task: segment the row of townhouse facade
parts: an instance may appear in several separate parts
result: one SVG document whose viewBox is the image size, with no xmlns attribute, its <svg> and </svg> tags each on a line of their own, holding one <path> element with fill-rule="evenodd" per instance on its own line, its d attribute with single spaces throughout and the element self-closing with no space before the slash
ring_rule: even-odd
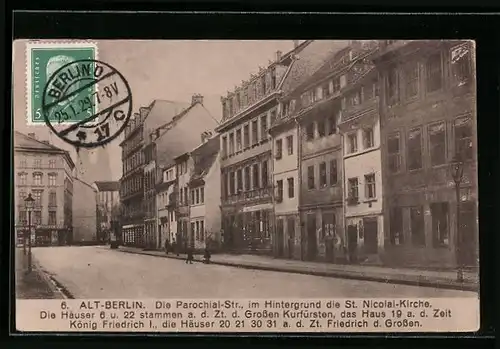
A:
<svg viewBox="0 0 500 349">
<path fill-rule="evenodd" d="M 194 94 L 190 103 L 162 100 L 155 100 L 147 107 L 142 108 L 125 130 L 125 138 L 121 144 L 122 148 L 123 176 L 120 182 L 120 195 L 122 206 L 122 244 L 149 249 L 164 248 L 166 240 L 177 243 L 182 246 L 200 247 L 202 238 L 209 226 L 212 230 L 213 224 L 206 224 L 202 208 L 204 200 L 199 197 L 205 193 L 199 188 L 191 194 L 188 189 L 192 184 L 191 174 L 195 175 L 198 164 L 196 154 L 212 144 L 214 140 L 209 140 L 218 121 L 203 105 L 203 96 Z M 220 179 L 211 188 L 220 188 Z M 193 222 L 190 216 L 190 206 L 193 206 Z M 188 159 L 191 165 L 193 171 L 188 171 Z M 198 200 L 194 201 L 189 200 L 191 195 Z M 219 143 L 217 138 L 217 155 Z M 199 182 L 203 184 L 203 177 Z"/>
<path fill-rule="evenodd" d="M 468 41 L 352 41 L 341 44 L 324 41 L 304 42 L 286 55 L 278 54 L 275 62 L 223 99 L 223 119 L 218 129 L 221 142 L 221 216 L 226 248 L 254 253 L 270 253 L 283 258 L 392 265 L 454 267 L 457 263 L 477 267 L 478 227 L 477 208 L 476 107 L 474 79 L 474 49 Z M 457 203 L 451 165 L 457 155 L 463 160 L 464 172 Z M 322 50 L 321 44 L 330 45 L 333 50 Z M 461 220 L 457 228 L 457 214 Z"/>
<path fill-rule="evenodd" d="M 209 242 L 224 250 L 302 260 L 320 260 L 333 263 L 360 263 L 402 266 L 426 266 L 453 267 L 458 263 L 471 266 L 477 265 L 478 228 L 477 205 L 476 105 L 474 79 L 474 49 L 468 41 L 361 41 L 311 40 L 298 44 L 288 53 L 277 52 L 274 61 L 222 98 L 222 120 L 216 123 L 204 112 L 202 97 L 195 94 L 191 106 L 175 109 L 165 122 L 165 109 L 159 110 L 156 124 L 151 106 L 130 131 L 123 162 L 130 162 L 121 183 L 122 198 L 129 227 L 142 233 L 124 233 L 124 243 L 153 248 L 163 247 L 165 240 L 200 249 Z M 457 199 L 451 164 L 458 154 L 463 161 L 463 174 Z M 215 135 L 204 132 L 215 130 Z"/>
</svg>

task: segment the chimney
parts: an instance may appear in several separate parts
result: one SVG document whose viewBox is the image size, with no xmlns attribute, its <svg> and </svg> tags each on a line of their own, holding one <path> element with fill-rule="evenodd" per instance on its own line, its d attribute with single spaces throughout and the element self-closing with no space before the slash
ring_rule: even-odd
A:
<svg viewBox="0 0 500 349">
<path fill-rule="evenodd" d="M 212 133 L 208 131 L 204 131 L 201 135 L 201 141 L 202 143 L 206 143 L 208 140 L 212 135 Z"/>
<path fill-rule="evenodd" d="M 36 139 L 36 137 L 35 133 L 28 133 L 28 136 L 32 138 Z"/>
<path fill-rule="evenodd" d="M 299 40 L 293 40 L 294 45 L 294 49 L 298 47 L 299 45 Z"/>
<path fill-rule="evenodd" d="M 203 104 L 203 96 L 200 94 L 194 94 L 192 97 L 192 102 L 191 104 L 193 105 L 197 103 Z"/>
<path fill-rule="evenodd" d="M 281 60 L 282 56 L 282 51 L 278 50 L 276 53 L 276 60 L 279 61 Z"/>
</svg>

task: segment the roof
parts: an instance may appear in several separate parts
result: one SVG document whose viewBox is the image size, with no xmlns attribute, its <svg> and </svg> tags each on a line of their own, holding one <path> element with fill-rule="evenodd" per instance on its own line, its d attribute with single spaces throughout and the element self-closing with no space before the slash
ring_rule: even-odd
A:
<svg viewBox="0 0 500 349">
<path fill-rule="evenodd" d="M 210 139 L 205 143 L 199 146 L 191 152 L 194 162 L 194 166 L 191 177 L 190 181 L 193 181 L 197 179 L 202 179 L 208 172 L 217 158 L 219 152 L 220 144 L 219 135 Z"/>
<path fill-rule="evenodd" d="M 56 153 L 63 154 L 68 162 L 71 168 L 76 167 L 71 157 L 69 152 L 63 149 L 57 147 L 47 142 L 44 142 L 30 136 L 22 133 L 18 131 L 14 131 L 14 148 L 21 150 L 29 150 L 43 152 Z"/>
<path fill-rule="evenodd" d="M 304 46 L 298 53 L 294 61 L 286 78 L 281 87 L 281 91 L 286 95 L 292 92 L 311 76 L 327 62 L 339 52 L 347 47 L 349 43 L 347 40 L 316 40 L 308 42 L 310 44 Z"/>
<path fill-rule="evenodd" d="M 83 180 L 77 176 L 74 176 L 72 177 L 75 182 L 75 180 L 79 182 L 80 182 L 92 190 L 92 191 L 97 192 L 97 190 L 90 184 Z"/>
<path fill-rule="evenodd" d="M 96 181 L 95 183 L 97 187 L 98 191 L 119 191 L 119 182 L 117 181 Z"/>
<path fill-rule="evenodd" d="M 202 104 L 198 103 L 174 117 L 173 121 L 159 133 L 160 138 L 156 140 L 157 146 L 157 154 L 156 161 L 158 166 L 169 167 L 182 158 L 188 156 L 192 149 L 201 143 L 201 133 L 205 131 L 212 131 L 219 123 Z"/>
<path fill-rule="evenodd" d="M 179 117 L 194 106 L 190 103 L 176 101 L 164 100 L 157 99 L 152 102 L 148 108 L 147 114 L 145 115 L 144 124 L 145 129 L 148 128 L 147 132 L 152 132 L 156 129 L 160 127 L 164 127 L 172 122 L 174 119 Z M 144 138 L 146 141 L 149 140 L 149 136 Z"/>
</svg>

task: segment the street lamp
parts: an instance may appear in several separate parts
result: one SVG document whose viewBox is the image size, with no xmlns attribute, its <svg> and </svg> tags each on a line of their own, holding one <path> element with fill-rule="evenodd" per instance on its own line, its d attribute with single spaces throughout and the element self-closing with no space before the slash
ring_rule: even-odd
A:
<svg viewBox="0 0 500 349">
<path fill-rule="evenodd" d="M 25 200 L 25 204 L 26 210 L 28 214 L 28 266 L 28 272 L 32 272 L 32 263 L 31 258 L 32 260 L 31 243 L 31 213 L 34 207 L 34 203 L 35 201 L 32 197 L 31 193 L 29 193 L 27 198 Z"/>
<path fill-rule="evenodd" d="M 462 181 L 463 177 L 464 164 L 459 154 L 456 154 L 451 163 L 451 174 L 455 183 L 456 199 L 456 231 L 455 246 L 457 269 L 457 282 L 463 282 L 463 272 L 460 254 L 462 246 L 461 245 L 460 222 L 460 185 Z"/>
</svg>

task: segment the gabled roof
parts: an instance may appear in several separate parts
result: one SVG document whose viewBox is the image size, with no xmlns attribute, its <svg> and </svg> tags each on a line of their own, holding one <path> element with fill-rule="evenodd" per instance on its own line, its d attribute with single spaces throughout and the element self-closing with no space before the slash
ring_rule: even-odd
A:
<svg viewBox="0 0 500 349">
<path fill-rule="evenodd" d="M 194 166 L 191 177 L 190 182 L 198 179 L 202 179 L 208 172 L 216 160 L 219 152 L 220 144 L 219 136 L 210 139 L 206 142 L 196 148 L 191 152 L 194 162 Z"/>
<path fill-rule="evenodd" d="M 64 155 L 70 167 L 72 168 L 76 167 L 74 163 L 69 152 L 63 149 L 57 147 L 47 142 L 43 142 L 36 139 L 28 135 L 26 135 L 18 131 L 14 131 L 14 149 L 30 151 L 41 152 L 58 153 Z"/>
<path fill-rule="evenodd" d="M 339 52 L 347 47 L 349 43 L 347 40 L 314 40 L 300 50 L 292 64 L 290 71 L 287 76 L 281 87 L 283 94 L 286 95 L 292 92 L 304 82 L 308 79 L 327 62 Z"/>
<path fill-rule="evenodd" d="M 119 191 L 119 182 L 117 181 L 96 181 L 95 183 L 98 190 L 99 191 L 101 192 L 106 191 Z"/>
<path fill-rule="evenodd" d="M 14 146 L 17 148 L 25 148 L 29 149 L 38 150 L 65 152 L 63 149 L 58 148 L 51 144 L 40 141 L 34 138 L 24 134 L 18 131 L 15 131 L 14 138 Z"/>
</svg>

